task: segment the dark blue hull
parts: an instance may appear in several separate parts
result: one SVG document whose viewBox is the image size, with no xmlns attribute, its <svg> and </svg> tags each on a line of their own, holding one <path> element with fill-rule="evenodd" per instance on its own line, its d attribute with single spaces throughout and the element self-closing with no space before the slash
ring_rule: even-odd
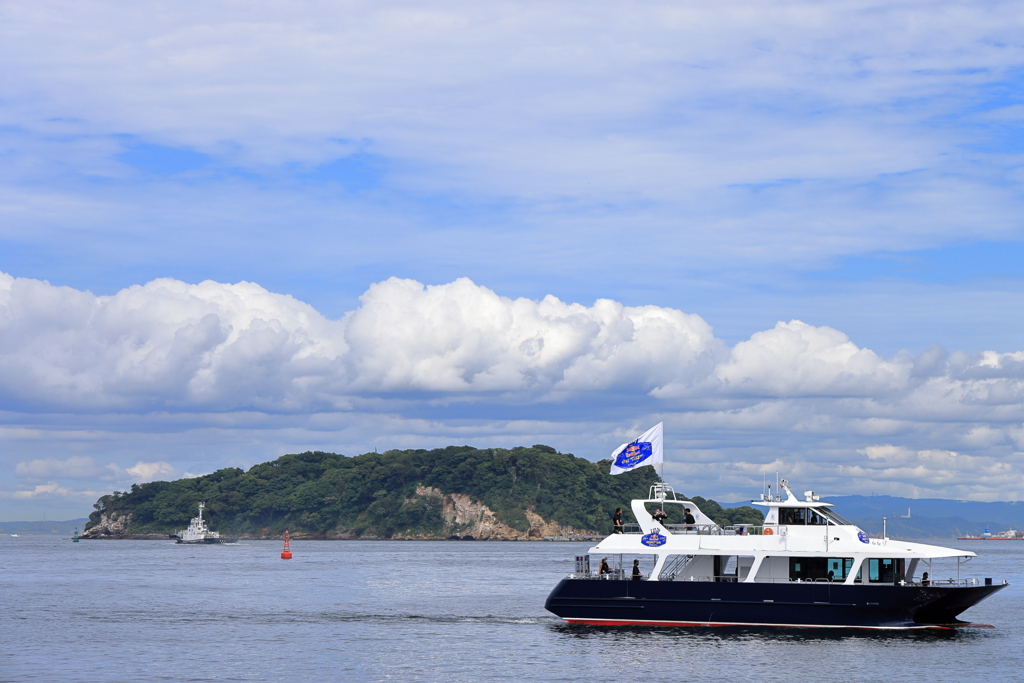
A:
<svg viewBox="0 0 1024 683">
<path fill-rule="evenodd" d="M 953 586 L 845 585 L 834 583 L 759 583 L 666 581 L 660 582 L 579 579 L 563 579 L 550 594 L 545 604 L 546 609 L 571 623 L 598 625 L 665 625 L 688 626 L 742 625 L 899 629 L 952 627 L 965 624 L 957 616 L 1006 585 Z"/>
</svg>

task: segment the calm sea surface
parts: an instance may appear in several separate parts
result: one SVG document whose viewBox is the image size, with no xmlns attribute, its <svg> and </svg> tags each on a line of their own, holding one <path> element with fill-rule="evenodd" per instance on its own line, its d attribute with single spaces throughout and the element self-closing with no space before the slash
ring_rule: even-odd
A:
<svg viewBox="0 0 1024 683">
<path fill-rule="evenodd" d="M 980 555 L 965 568 L 964 576 L 1007 578 L 1012 585 L 962 617 L 997 627 L 948 633 L 892 633 L 733 629 L 655 629 L 571 627 L 542 609 L 547 594 L 590 544 L 469 542 L 293 542 L 293 560 L 280 560 L 281 542 L 250 542 L 221 546 L 182 546 L 160 541 L 71 541 L 45 536 L 4 537 L 0 541 L 0 679 L 5 682 L 210 681 L 504 681 L 510 679 L 564 681 L 748 681 L 793 676 L 810 681 L 913 681 L 1024 680 L 1024 542 L 950 542 Z"/>
</svg>

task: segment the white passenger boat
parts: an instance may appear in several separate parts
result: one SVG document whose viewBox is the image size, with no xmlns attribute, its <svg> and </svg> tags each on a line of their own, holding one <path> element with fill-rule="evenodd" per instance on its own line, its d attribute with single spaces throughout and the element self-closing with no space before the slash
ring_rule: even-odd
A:
<svg viewBox="0 0 1024 683">
<path fill-rule="evenodd" d="M 752 504 L 767 508 L 763 524 L 721 527 L 708 518 L 694 502 L 679 500 L 668 484 L 653 485 L 648 498 L 633 500 L 631 508 L 638 523 L 624 533 L 614 533 L 589 550 L 590 555 L 577 557 L 575 571 L 555 586 L 544 607 L 572 624 L 607 625 L 714 626 L 742 625 L 890 629 L 949 628 L 968 624 L 958 619 L 959 614 L 1006 586 L 1008 582 L 962 578 L 961 565 L 976 553 L 869 535 L 837 514 L 809 490 L 800 501 L 783 479 L 781 486 L 786 495 L 764 495 Z M 662 524 L 651 513 L 671 506 L 691 509 L 693 524 Z M 637 577 L 627 568 L 637 559 Z M 611 563 L 591 561 L 591 557 L 612 559 Z"/>
<path fill-rule="evenodd" d="M 219 533 L 209 529 L 202 515 L 205 504 L 203 501 L 198 504 L 199 512 L 197 517 L 192 518 L 187 529 L 177 532 L 178 537 L 176 543 L 187 544 L 207 544 L 230 543 L 236 542 L 238 538 L 222 538 Z"/>
</svg>

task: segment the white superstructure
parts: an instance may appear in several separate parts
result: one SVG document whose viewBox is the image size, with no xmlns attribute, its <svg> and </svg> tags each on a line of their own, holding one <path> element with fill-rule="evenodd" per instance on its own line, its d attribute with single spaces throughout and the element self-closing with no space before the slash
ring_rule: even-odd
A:
<svg viewBox="0 0 1024 683">
<path fill-rule="evenodd" d="M 832 511 L 832 504 L 819 501 L 812 491 L 805 492 L 804 500 L 797 499 L 784 479 L 780 486 L 786 497 L 764 495 L 752 504 L 767 508 L 763 525 L 738 525 L 721 527 L 701 512 L 696 503 L 678 499 L 669 484 L 652 485 L 649 499 L 632 500 L 631 509 L 640 529 L 632 533 L 612 534 L 590 549 L 590 555 L 651 555 L 654 560 L 653 569 L 645 562 L 645 581 L 731 581 L 747 583 L 789 582 L 794 580 L 825 581 L 848 584 L 889 583 L 910 583 L 920 579 L 918 572 L 930 571 L 932 560 L 955 557 L 958 584 L 960 562 L 977 556 L 973 552 L 886 538 L 872 538 L 858 527 Z M 664 524 L 657 521 L 648 507 L 667 509 L 668 505 L 689 508 L 694 518 L 694 524 Z"/>
<path fill-rule="evenodd" d="M 197 517 L 192 518 L 187 529 L 178 532 L 178 543 L 218 543 L 222 540 L 218 532 L 210 531 L 202 516 L 203 510 L 205 506 L 205 501 L 198 504 L 199 513 Z"/>
</svg>

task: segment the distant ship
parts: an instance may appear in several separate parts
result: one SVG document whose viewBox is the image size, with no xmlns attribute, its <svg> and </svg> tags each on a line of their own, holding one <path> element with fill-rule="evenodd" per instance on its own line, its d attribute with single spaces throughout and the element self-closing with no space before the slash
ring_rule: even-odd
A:
<svg viewBox="0 0 1024 683">
<path fill-rule="evenodd" d="M 209 544 L 232 543 L 237 542 L 237 537 L 233 538 L 222 538 L 218 532 L 211 531 L 203 519 L 202 514 L 205 504 L 203 501 L 198 504 L 199 511 L 199 515 L 191 520 L 188 528 L 177 533 L 177 539 L 176 543 L 183 544 Z"/>
<path fill-rule="evenodd" d="M 1024 540 L 1024 532 L 1011 529 L 1006 531 L 993 534 L 987 529 L 979 536 L 974 536 L 958 537 L 957 540 Z"/>
</svg>

